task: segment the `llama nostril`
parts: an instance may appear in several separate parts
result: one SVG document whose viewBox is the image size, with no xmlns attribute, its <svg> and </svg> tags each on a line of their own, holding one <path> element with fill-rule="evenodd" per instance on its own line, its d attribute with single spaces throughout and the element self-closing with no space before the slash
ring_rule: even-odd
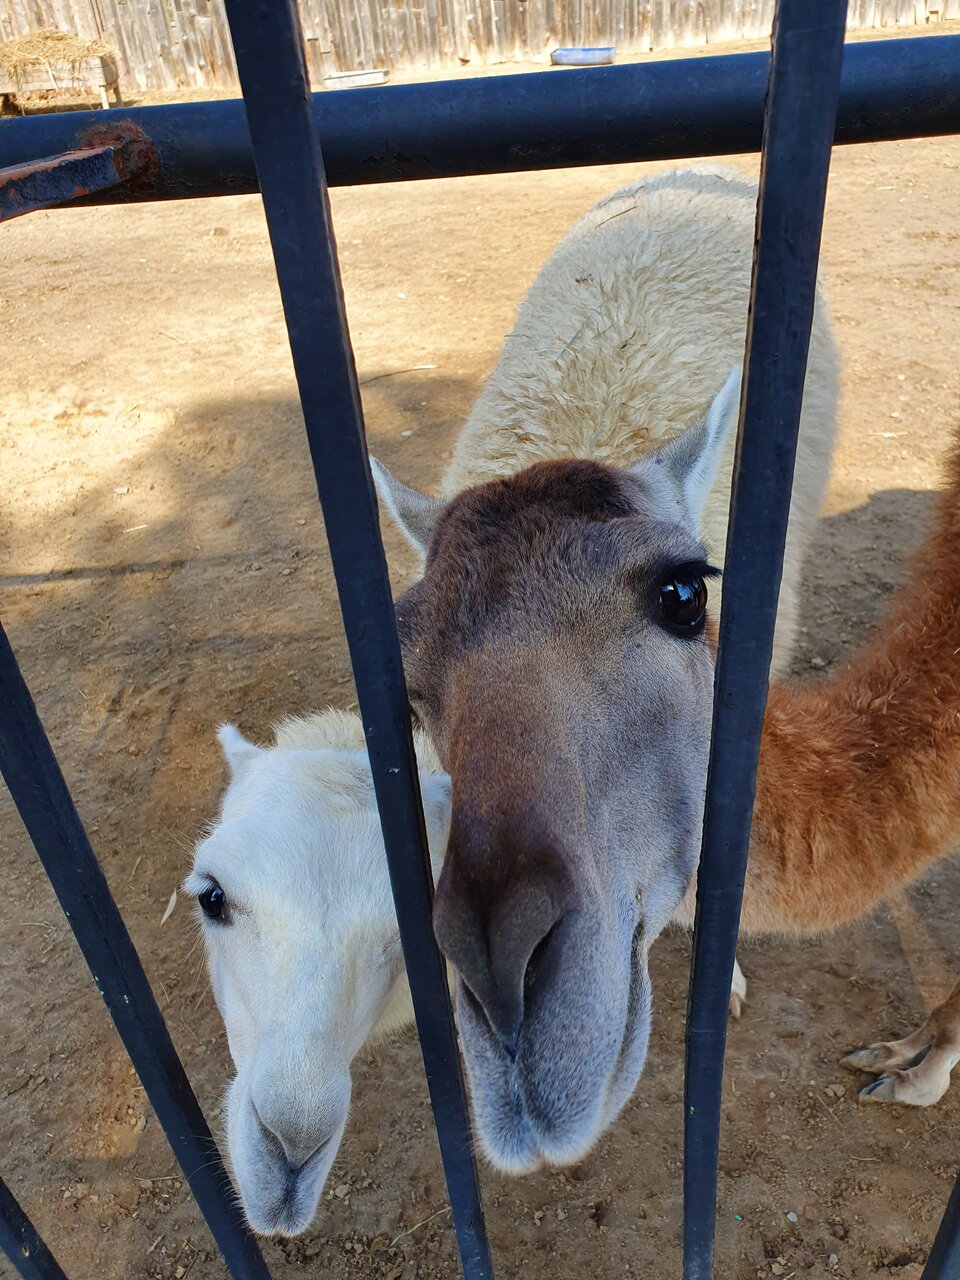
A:
<svg viewBox="0 0 960 1280">
<path fill-rule="evenodd" d="M 287 1137 L 265 1122 L 255 1102 L 251 1098 L 251 1105 L 262 1139 L 277 1161 L 281 1160 L 286 1164 L 289 1176 L 295 1177 L 323 1154 L 333 1140 L 333 1133 L 328 1133 L 319 1142 L 305 1137 L 299 1139 Z"/>
<path fill-rule="evenodd" d="M 556 968 L 558 927 L 578 902 L 569 868 L 570 854 L 559 844 L 542 838 L 528 844 L 511 824 L 490 833 L 486 826 L 455 815 L 446 860 L 437 888 L 434 906 L 434 927 L 439 945 L 471 996 L 469 1007 L 483 1018 L 504 1053 L 513 1060 L 521 1049 L 523 1021 L 530 1016 L 531 1004 Z M 522 876 L 512 870 L 522 865 Z"/>
<path fill-rule="evenodd" d="M 489 1002 L 485 1003 L 478 998 L 465 981 L 462 988 L 465 1001 L 471 1008 L 477 1018 L 487 1026 L 511 1061 L 515 1060 L 518 1048 L 523 1014 L 523 1003 L 516 1004 L 512 1012 L 504 1013 L 502 1008 L 493 1007 Z"/>
<path fill-rule="evenodd" d="M 543 923 L 517 945 L 509 938 L 492 930 L 482 947 L 457 948 L 457 956 L 447 953 L 459 971 L 465 1002 L 488 1028 L 509 1060 L 515 1061 L 519 1051 L 523 1026 L 539 993 L 547 984 L 558 964 L 560 928 L 565 916 L 544 927 Z"/>
<path fill-rule="evenodd" d="M 283 1144 L 278 1136 L 264 1121 L 255 1102 L 251 1097 L 250 1104 L 262 1138 L 275 1156 L 286 1155 Z"/>
<path fill-rule="evenodd" d="M 525 1007 L 529 1006 L 536 992 L 548 979 L 555 966 L 555 955 L 557 948 L 551 945 L 556 941 L 563 918 L 554 923 L 533 950 L 528 960 L 523 980 L 524 1000 Z"/>
<path fill-rule="evenodd" d="M 292 1159 L 288 1153 L 287 1158 L 288 1170 L 291 1176 L 298 1176 L 307 1166 L 316 1162 L 330 1145 L 332 1138 L 328 1136 L 321 1141 L 304 1159 Z"/>
</svg>

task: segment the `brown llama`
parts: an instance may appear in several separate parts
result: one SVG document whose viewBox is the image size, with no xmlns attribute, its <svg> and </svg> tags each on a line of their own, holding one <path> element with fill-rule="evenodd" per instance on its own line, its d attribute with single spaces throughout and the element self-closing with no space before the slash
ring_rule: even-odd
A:
<svg viewBox="0 0 960 1280">
<path fill-rule="evenodd" d="M 414 494 L 381 475 L 401 524 L 411 511 L 427 551 L 424 577 L 398 602 L 398 616 L 412 702 L 452 777 L 452 827 L 435 906 L 436 933 L 458 976 L 458 1015 L 480 1140 L 494 1164 L 513 1172 L 579 1158 L 615 1118 L 642 1071 L 650 1013 L 648 946 L 672 914 L 692 919 L 691 876 L 698 846 L 714 663 L 705 589 L 711 571 L 696 535 L 682 529 L 659 485 L 685 482 L 702 467 L 702 423 L 692 429 L 686 457 L 671 444 L 624 471 L 590 462 L 545 462 L 441 501 Z M 742 927 L 745 933 L 816 933 L 861 916 L 960 842 L 960 445 L 954 443 L 932 530 L 918 555 L 910 584 L 895 594 L 879 632 L 826 682 L 773 686 L 765 721 Z M 884 1075 L 864 1091 L 864 1098 L 927 1105 L 941 1097 L 960 1052 L 960 985 L 919 1031 L 902 1041 L 858 1051 L 847 1064 Z"/>
<path fill-rule="evenodd" d="M 785 683 L 772 687 L 764 723 L 749 870 L 744 895 L 741 929 L 746 933 L 800 933 L 827 930 L 866 914 L 894 889 L 912 879 L 960 842 L 960 446 L 954 439 L 946 466 L 946 488 L 938 497 L 933 527 L 914 561 L 909 584 L 895 594 L 881 629 L 825 682 L 804 685 Z M 952 1067 L 960 1060 L 960 982 L 918 1031 L 897 1043 L 875 1045 L 845 1058 L 847 1065 L 886 1075 L 860 1094 L 865 1099 L 931 1105 L 947 1091 Z"/>
</svg>

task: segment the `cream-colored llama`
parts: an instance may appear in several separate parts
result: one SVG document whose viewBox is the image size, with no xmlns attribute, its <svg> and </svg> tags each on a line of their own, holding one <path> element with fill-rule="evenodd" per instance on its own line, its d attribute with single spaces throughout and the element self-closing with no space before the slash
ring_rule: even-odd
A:
<svg viewBox="0 0 960 1280">
<path fill-rule="evenodd" d="M 546 262 L 524 300 L 495 367 L 474 404 L 440 486 L 445 499 L 483 481 L 512 474 L 537 461 L 578 458 L 625 466 L 684 430 L 716 396 L 732 368 L 743 360 L 757 192 L 757 184 L 722 166 L 699 165 L 644 178 L 600 202 L 572 227 Z M 794 642 L 800 574 L 825 495 L 836 431 L 839 361 L 823 296 L 818 295 L 810 347 L 771 676 L 777 679 L 788 667 Z M 700 532 L 714 563 L 723 563 L 736 432 L 729 431 L 702 514 Z M 739 406 L 733 399 L 726 410 L 735 415 Z"/>
</svg>

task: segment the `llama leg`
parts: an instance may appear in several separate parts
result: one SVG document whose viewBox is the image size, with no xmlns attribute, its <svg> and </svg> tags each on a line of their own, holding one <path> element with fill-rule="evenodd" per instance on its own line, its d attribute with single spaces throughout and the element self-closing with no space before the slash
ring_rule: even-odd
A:
<svg viewBox="0 0 960 1280">
<path fill-rule="evenodd" d="M 736 958 L 735 962 L 730 996 L 729 1005 L 729 1013 L 732 1018 L 739 1019 L 746 1001 L 747 991 L 747 982 Z"/>
<path fill-rule="evenodd" d="M 939 1101 L 949 1087 L 951 1071 L 960 1059 L 960 981 L 948 998 L 935 1009 L 919 1029 L 900 1041 L 880 1043 L 855 1052 L 842 1059 L 842 1065 L 876 1074 L 880 1077 L 860 1091 L 860 1100 L 874 1102 L 894 1102 L 906 1105 L 929 1106 Z"/>
<path fill-rule="evenodd" d="M 747 993 L 747 983 L 736 955 L 729 1001 L 729 1016 L 735 1019 L 739 1019 L 746 1001 Z M 696 879 L 694 878 L 674 915 L 674 920 L 688 930 L 693 927 L 695 912 L 695 903 Z"/>
</svg>

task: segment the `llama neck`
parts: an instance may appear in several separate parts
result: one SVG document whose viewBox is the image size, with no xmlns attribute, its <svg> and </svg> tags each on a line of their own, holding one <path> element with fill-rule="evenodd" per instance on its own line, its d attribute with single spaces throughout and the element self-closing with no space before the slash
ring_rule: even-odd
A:
<svg viewBox="0 0 960 1280">
<path fill-rule="evenodd" d="M 414 1023 L 414 1012 L 406 973 L 404 968 L 394 983 L 386 1002 L 368 1039 L 369 1043 L 375 1044 L 406 1028 Z"/>
<path fill-rule="evenodd" d="M 413 1004 L 405 968 L 399 975 L 368 1039 L 369 1044 L 374 1045 L 415 1024 L 415 1018 Z M 454 972 L 448 963 L 446 967 L 446 979 L 449 990 L 453 993 Z"/>
<path fill-rule="evenodd" d="M 939 498 L 934 526 L 916 558 L 910 583 L 895 595 L 878 637 L 856 652 L 829 682 L 803 688 L 782 684 L 771 689 L 762 738 L 750 863 L 745 887 L 742 926 L 745 932 L 816 932 L 865 914 L 896 886 L 913 877 L 953 848 L 960 835 L 960 449 L 954 445 L 949 462 L 948 489 Z"/>
</svg>

